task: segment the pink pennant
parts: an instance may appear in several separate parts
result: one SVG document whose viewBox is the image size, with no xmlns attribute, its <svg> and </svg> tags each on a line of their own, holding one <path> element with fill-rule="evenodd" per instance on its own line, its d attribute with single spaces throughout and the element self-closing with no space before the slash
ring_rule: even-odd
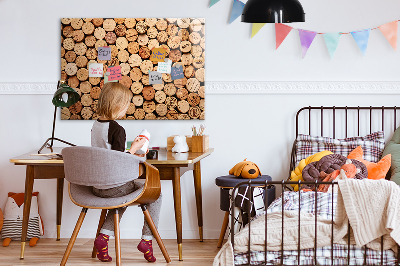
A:
<svg viewBox="0 0 400 266">
<path fill-rule="evenodd" d="M 284 24 L 279 23 L 275 23 L 276 39 L 276 49 L 278 49 L 278 48 L 290 32 L 292 29 L 293 28 Z"/>
<path fill-rule="evenodd" d="M 397 35 L 398 25 L 398 21 L 392 21 L 394 22 L 387 23 L 378 27 L 393 48 L 394 49 L 396 50 L 397 46 Z"/>
<path fill-rule="evenodd" d="M 302 51 L 302 57 L 304 58 L 307 52 L 315 37 L 317 33 L 317 32 L 310 31 L 299 29 L 300 43 L 301 41 Z"/>
</svg>

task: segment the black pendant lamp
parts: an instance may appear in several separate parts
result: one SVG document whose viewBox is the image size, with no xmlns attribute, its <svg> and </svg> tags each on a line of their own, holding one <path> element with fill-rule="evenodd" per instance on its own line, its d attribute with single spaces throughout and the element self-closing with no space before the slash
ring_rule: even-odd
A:
<svg viewBox="0 0 400 266">
<path fill-rule="evenodd" d="M 244 7 L 241 21 L 249 23 L 282 23 L 301 22 L 305 22 L 305 16 L 303 8 L 301 4 L 298 0 L 248 0 Z"/>
</svg>

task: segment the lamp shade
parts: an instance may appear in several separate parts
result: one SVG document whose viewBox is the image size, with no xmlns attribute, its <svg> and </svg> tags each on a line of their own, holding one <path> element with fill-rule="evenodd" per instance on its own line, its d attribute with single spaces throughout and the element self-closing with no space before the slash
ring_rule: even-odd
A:
<svg viewBox="0 0 400 266">
<path fill-rule="evenodd" d="M 74 104 L 79 101 L 80 97 L 80 95 L 72 88 L 66 84 L 64 83 L 59 82 L 57 91 L 54 93 L 52 101 L 53 105 L 57 107 L 68 107 Z M 67 96 L 66 101 L 64 101 L 63 96 L 65 93 Z"/>
<path fill-rule="evenodd" d="M 245 5 L 242 14 L 242 22 L 253 23 L 280 23 L 301 22 L 305 22 L 305 16 L 303 8 L 301 4 L 298 0 L 249 0 Z"/>
</svg>

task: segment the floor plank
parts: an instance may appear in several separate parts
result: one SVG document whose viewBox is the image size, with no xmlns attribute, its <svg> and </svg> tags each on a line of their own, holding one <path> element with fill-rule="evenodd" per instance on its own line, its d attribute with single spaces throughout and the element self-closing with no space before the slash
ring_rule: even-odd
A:
<svg viewBox="0 0 400 266">
<path fill-rule="evenodd" d="M 59 265 L 68 243 L 69 239 L 61 239 L 61 241 L 55 241 L 55 239 L 40 239 L 36 247 L 26 247 L 24 260 L 19 260 L 20 248 L 20 242 L 16 241 L 12 241 L 9 247 L 4 247 L 0 246 L 0 256 L 1 260 L 0 265 L 4 266 L 19 265 Z M 204 240 L 204 242 L 199 242 L 199 240 L 185 240 L 183 242 L 183 261 L 178 261 L 178 253 L 176 240 L 163 240 L 172 261 L 170 264 L 166 263 L 158 247 L 157 242 L 153 243 L 157 260 L 155 264 L 160 265 L 186 265 L 190 266 L 197 265 L 212 265 L 213 259 L 219 250 L 216 248 L 217 244 L 217 240 Z M 67 265 L 114 265 L 114 263 L 103 263 L 96 259 L 92 259 L 91 255 L 93 240 L 89 239 L 77 239 L 70 255 Z M 150 264 L 143 258 L 143 254 L 138 251 L 136 247 L 140 240 L 129 240 L 121 239 L 122 255 L 122 261 L 123 265 L 130 265 L 149 266 Z M 113 239 L 111 239 L 109 249 L 111 255 L 115 260 Z"/>
</svg>

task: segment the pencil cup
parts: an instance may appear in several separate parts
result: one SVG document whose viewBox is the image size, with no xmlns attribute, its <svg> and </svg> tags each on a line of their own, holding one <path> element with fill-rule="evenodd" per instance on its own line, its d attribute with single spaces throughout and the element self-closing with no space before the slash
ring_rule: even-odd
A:
<svg viewBox="0 0 400 266">
<path fill-rule="evenodd" d="M 192 136 L 192 152 L 204 152 L 208 150 L 209 148 L 209 135 L 203 135 L 201 136 Z"/>
</svg>

